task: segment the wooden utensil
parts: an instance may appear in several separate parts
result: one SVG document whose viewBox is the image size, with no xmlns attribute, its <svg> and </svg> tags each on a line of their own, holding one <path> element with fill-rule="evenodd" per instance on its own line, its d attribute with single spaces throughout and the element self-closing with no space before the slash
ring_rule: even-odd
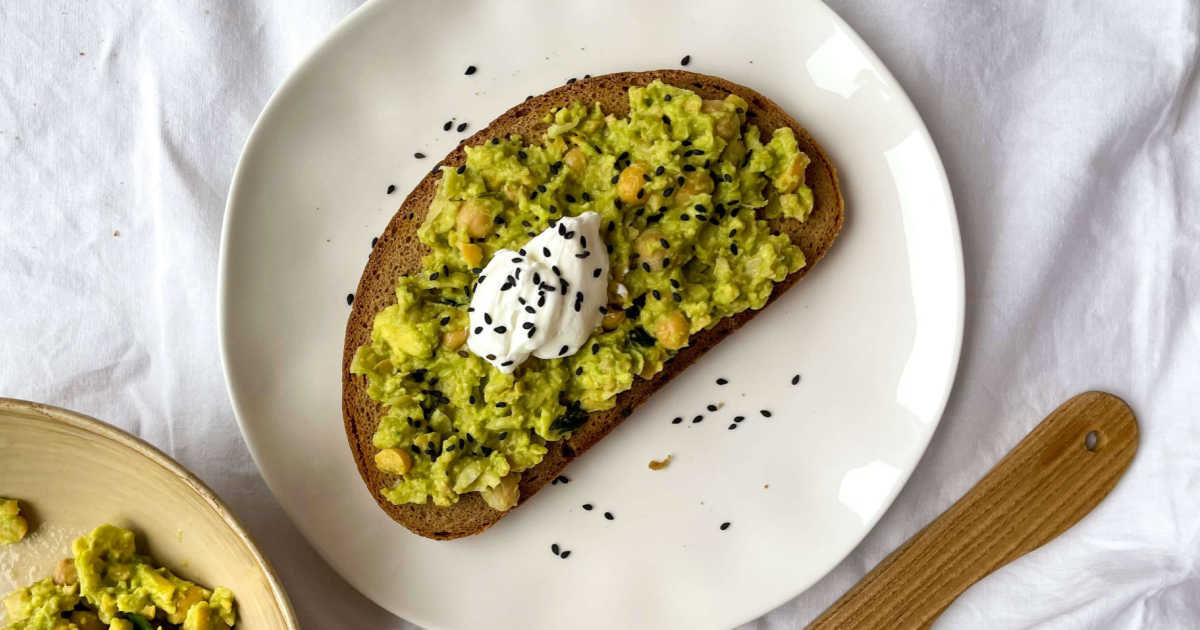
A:
<svg viewBox="0 0 1200 630">
<path fill-rule="evenodd" d="M 812 623 L 808 630 L 893 628 L 926 628 L 967 588 L 996 569 L 1046 543 L 1078 522 L 1110 492 L 1133 458 L 1138 444 L 1138 425 L 1130 408 L 1120 398 L 1104 392 L 1085 392 L 1066 401 L 1037 426 L 979 482 L 944 513 L 896 550 Z"/>
</svg>

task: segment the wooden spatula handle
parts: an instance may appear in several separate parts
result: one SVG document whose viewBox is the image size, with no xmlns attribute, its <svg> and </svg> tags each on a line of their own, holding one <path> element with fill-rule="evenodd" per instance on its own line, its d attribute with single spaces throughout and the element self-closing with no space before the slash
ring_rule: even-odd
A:
<svg viewBox="0 0 1200 630">
<path fill-rule="evenodd" d="M 964 590 L 994 570 L 1040 546 L 1070 528 L 1099 503 L 1115 485 L 1134 456 L 1138 441 L 1138 425 L 1130 408 L 1119 398 L 1103 392 L 1085 392 L 1065 402 L 1045 419 L 962 498 L 883 561 L 809 626 L 810 630 L 927 628 Z"/>
</svg>

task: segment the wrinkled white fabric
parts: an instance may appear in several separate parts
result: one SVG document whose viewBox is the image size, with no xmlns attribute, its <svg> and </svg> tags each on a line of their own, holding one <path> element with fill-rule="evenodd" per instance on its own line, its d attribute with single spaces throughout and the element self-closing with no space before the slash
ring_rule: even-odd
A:
<svg viewBox="0 0 1200 630">
<path fill-rule="evenodd" d="M 920 466 L 890 511 L 856 551 L 815 587 L 752 625 L 759 630 L 799 629 L 890 551 L 957 499 L 1058 402 L 1090 387 L 1109 390 L 1129 400 L 1142 422 L 1141 450 L 1124 480 L 1100 507 L 1070 532 L 976 585 L 944 614 L 938 628 L 1200 628 L 1200 171 L 1200 125 L 1196 77 L 1200 10 L 1188 0 L 1100 2 L 830 0 L 889 66 L 918 106 L 944 159 L 958 206 L 966 259 L 968 307 L 962 363 L 945 418 Z M 216 262 L 224 201 L 239 151 L 265 100 L 302 56 L 357 3 L 352 0 L 129 2 L 6 0 L 0 8 L 0 393 L 78 409 L 129 429 L 168 451 L 213 486 L 248 525 L 280 572 L 306 628 L 410 628 L 347 587 L 302 540 L 262 483 L 237 430 L 220 371 L 216 324 Z"/>
</svg>

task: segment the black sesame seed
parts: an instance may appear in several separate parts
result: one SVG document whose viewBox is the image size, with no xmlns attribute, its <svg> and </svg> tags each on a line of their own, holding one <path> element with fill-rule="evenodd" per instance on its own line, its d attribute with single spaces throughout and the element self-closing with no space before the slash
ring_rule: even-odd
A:
<svg viewBox="0 0 1200 630">
<path fill-rule="evenodd" d="M 495 403 L 495 407 L 499 408 L 503 408 L 507 406 L 507 402 L 501 401 Z"/>
<path fill-rule="evenodd" d="M 571 77 L 565 82 L 568 84 L 570 84 L 576 82 L 577 79 L 575 77 Z"/>
<path fill-rule="evenodd" d="M 665 95 L 664 96 L 664 101 L 670 102 L 672 100 L 672 96 L 669 94 Z"/>
<path fill-rule="evenodd" d="M 702 421 L 703 421 L 704 417 L 703 415 L 697 415 L 692 419 L 692 423 L 698 423 Z"/>
<path fill-rule="evenodd" d="M 581 197 L 584 201 L 589 202 L 592 200 L 591 196 L 588 192 L 583 192 L 582 194 L 581 192 Z"/>
<path fill-rule="evenodd" d="M 681 65 L 686 66 L 690 63 L 690 55 L 686 55 L 681 59 L 680 63 Z"/>
<path fill-rule="evenodd" d="M 371 242 L 371 246 L 373 249 L 376 245 L 378 241 L 378 237 L 374 237 Z"/>
<path fill-rule="evenodd" d="M 717 385 L 726 385 L 728 382 L 728 380 L 724 378 L 717 378 L 715 382 L 716 382 Z"/>
<path fill-rule="evenodd" d="M 492 361 L 496 359 L 496 356 L 493 354 L 487 354 L 485 358 L 490 361 Z"/>
<path fill-rule="evenodd" d="M 664 191 L 664 197 L 670 197 L 673 193 L 675 188 L 671 187 L 667 187 Z"/>
<path fill-rule="evenodd" d="M 560 349 L 558 355 L 561 356 L 565 355 L 568 351 L 569 350 L 569 346 L 567 345 L 563 345 Z"/>
<path fill-rule="evenodd" d="M 508 436 L 508 432 L 506 430 L 505 432 L 501 432 L 499 435 L 499 439 L 501 440 L 505 440 Z"/>
<path fill-rule="evenodd" d="M 601 276 L 602 272 L 601 268 L 595 268 L 593 272 L 593 276 L 594 278 L 598 278 Z"/>
<path fill-rule="evenodd" d="M 458 174 L 462 174 L 466 171 L 466 166 L 462 165 L 456 169 L 456 173 Z"/>
<path fill-rule="evenodd" d="M 800 382 L 801 378 L 802 377 L 798 374 L 797 374 L 792 377 L 791 382 L 792 385 L 796 385 Z"/>
<path fill-rule="evenodd" d="M 423 159 L 426 157 L 424 153 L 419 152 L 415 152 L 417 153 L 414 153 L 414 158 L 419 159 Z"/>
<path fill-rule="evenodd" d="M 728 426 L 728 430 L 732 430 L 736 429 L 738 425 L 736 424 L 731 424 Z"/>
<path fill-rule="evenodd" d="M 495 333 L 500 334 L 504 334 L 507 330 L 506 326 L 500 325 L 502 326 L 498 326 L 493 329 Z"/>
<path fill-rule="evenodd" d="M 478 334 L 482 333 L 483 329 L 483 327 L 479 326 L 481 327 L 476 327 L 473 332 L 475 333 L 473 334 Z"/>
<path fill-rule="evenodd" d="M 738 423 L 740 423 L 745 420 L 744 416 L 738 415 L 740 416 L 736 416 L 733 418 L 733 422 Z"/>
<path fill-rule="evenodd" d="M 415 444 L 411 444 L 410 447 L 410 451 L 411 449 L 414 454 L 420 455 L 421 451 L 419 447 Z"/>
<path fill-rule="evenodd" d="M 346 297 L 346 301 L 347 305 L 352 305 L 354 299 L 354 295 L 353 293 L 349 293 Z"/>
<path fill-rule="evenodd" d="M 461 133 L 462 132 L 466 130 L 468 126 L 468 123 L 464 122 L 465 123 L 461 123 L 456 127 L 456 131 Z"/>
<path fill-rule="evenodd" d="M 524 160 L 528 157 L 526 152 L 522 150 L 518 150 L 517 155 L 518 159 L 523 161 Z"/>
<path fill-rule="evenodd" d="M 615 519 L 614 515 L 610 512 L 605 512 L 604 515 L 605 519 L 610 520 L 610 521 Z"/>
<path fill-rule="evenodd" d="M 591 353 L 594 355 L 598 353 L 599 349 L 599 348 L 598 344 L 594 343 L 591 347 Z"/>
<path fill-rule="evenodd" d="M 730 245 L 730 250 L 733 255 L 738 255 L 738 248 L 736 243 L 734 243 Z"/>
<path fill-rule="evenodd" d="M 583 370 L 582 366 L 576 368 L 575 373 L 577 376 L 582 375 L 583 371 Z"/>
<path fill-rule="evenodd" d="M 691 217 L 688 214 L 685 213 L 681 214 L 680 219 L 682 221 L 689 221 Z"/>
<path fill-rule="evenodd" d="M 494 450 L 490 447 L 486 446 L 481 446 L 481 450 L 484 456 L 490 456 L 490 455 L 493 451 Z"/>
<path fill-rule="evenodd" d="M 678 424 L 682 423 L 683 419 L 682 417 L 676 417 L 670 422 L 673 424 Z"/>
<path fill-rule="evenodd" d="M 692 172 L 696 170 L 696 167 L 690 164 L 685 164 L 682 170 L 686 172 Z"/>
<path fill-rule="evenodd" d="M 557 556 L 560 552 L 560 548 L 558 544 L 556 543 L 555 543 L 551 545 L 551 551 Z"/>
<path fill-rule="evenodd" d="M 671 278 L 670 281 L 671 286 L 675 288 L 679 288 L 680 287 L 680 283 L 675 278 Z"/>
<path fill-rule="evenodd" d="M 772 416 L 772 412 L 768 410 L 764 409 L 760 410 L 760 414 L 764 417 L 769 418 Z"/>
<path fill-rule="evenodd" d="M 386 190 L 386 194 L 392 194 L 396 191 L 396 187 L 393 183 L 392 185 L 388 185 Z"/>
<path fill-rule="evenodd" d="M 486 313 L 484 315 L 484 320 L 486 324 L 490 325 L 492 322 L 492 318 L 491 318 L 490 314 Z"/>
<path fill-rule="evenodd" d="M 659 290 L 657 289 L 653 289 L 652 292 L 653 295 L 656 300 L 661 300 L 661 294 Z"/>
<path fill-rule="evenodd" d="M 474 65 L 469 65 L 466 69 L 464 74 L 467 75 L 471 75 L 475 73 L 477 69 Z"/>
<path fill-rule="evenodd" d="M 706 407 L 708 411 L 713 412 L 717 411 L 718 407 L 714 404 L 710 404 Z"/>
<path fill-rule="evenodd" d="M 571 553 L 571 551 L 569 550 L 565 550 L 561 553 L 560 558 L 565 559 L 569 557 Z"/>
<path fill-rule="evenodd" d="M 665 248 L 669 248 L 671 246 L 670 245 L 669 241 L 665 238 L 661 238 L 660 241 L 661 245 Z"/>
<path fill-rule="evenodd" d="M 440 320 L 440 324 L 444 326 L 445 325 L 446 325 L 450 322 L 451 318 L 449 316 L 445 316 Z"/>
<path fill-rule="evenodd" d="M 448 131 L 452 128 L 453 124 L 453 120 L 449 120 L 444 123 L 443 128 L 444 131 Z M 493 138 L 493 143 L 497 143 L 499 139 Z"/>
<path fill-rule="evenodd" d="M 567 476 L 559 475 L 561 476 L 556 477 L 555 481 L 561 483 L 566 484 L 570 482 L 569 478 L 565 477 Z"/>
<path fill-rule="evenodd" d="M 665 171 L 665 166 L 660 165 L 656 168 L 655 173 L 656 176 L 662 176 Z"/>
<path fill-rule="evenodd" d="M 589 503 L 582 504 L 582 508 L 587 511 L 591 511 L 593 509 L 593 505 Z"/>
<path fill-rule="evenodd" d="M 495 137 L 494 136 L 491 140 L 491 144 L 495 145 L 499 144 L 500 140 L 499 138 Z M 446 130 L 449 130 L 451 124 L 449 121 L 445 127 Z"/>
<path fill-rule="evenodd" d="M 620 177 L 617 175 L 615 175 L 611 178 L 610 183 L 616 185 Z"/>
<path fill-rule="evenodd" d="M 686 139 L 681 142 L 682 146 L 691 146 L 692 142 L 688 139 Z"/>
<path fill-rule="evenodd" d="M 646 262 L 642 262 L 641 265 L 644 270 L 644 271 L 649 272 L 651 271 L 650 265 Z"/>
<path fill-rule="evenodd" d="M 669 125 L 671 124 L 671 120 L 668 116 L 664 114 L 661 118 L 664 123 L 664 124 Z"/>
</svg>

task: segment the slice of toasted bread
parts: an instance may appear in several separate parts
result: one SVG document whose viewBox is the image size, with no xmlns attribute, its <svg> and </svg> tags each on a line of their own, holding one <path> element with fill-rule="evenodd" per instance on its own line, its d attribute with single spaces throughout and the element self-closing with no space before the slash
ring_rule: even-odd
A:
<svg viewBox="0 0 1200 630">
<path fill-rule="evenodd" d="M 393 505 L 379 493 L 395 479 L 374 467 L 372 436 L 386 408 L 366 395 L 366 377 L 350 375 L 349 366 L 358 347 L 369 342 L 375 314 L 395 301 L 394 288 L 397 277 L 417 271 L 427 249 L 415 236 L 437 189 L 440 172 L 437 168 L 409 194 L 380 237 L 363 272 L 346 329 L 342 369 L 344 422 L 350 448 L 362 477 L 379 506 L 395 520 L 417 534 L 433 539 L 451 539 L 480 533 L 508 513 L 491 509 L 477 493 L 466 494 L 450 507 L 411 504 Z M 836 170 L 817 142 L 776 104 L 755 91 L 720 78 L 677 70 L 608 74 L 568 84 L 531 99 L 511 109 L 466 140 L 438 164 L 453 166 L 465 163 L 464 146 L 481 144 L 493 137 L 520 134 L 529 139 L 539 138 L 546 112 L 575 100 L 600 103 L 606 113 L 628 115 L 627 89 L 657 80 L 693 91 L 706 98 L 722 98 L 729 93 L 737 94 L 749 103 L 748 122 L 757 125 L 767 139 L 776 127 L 792 127 L 801 150 L 811 158 L 805 177 L 814 194 L 814 208 L 806 223 L 784 220 L 772 225 L 801 248 L 808 264 L 776 285 L 768 305 L 814 267 L 833 243 L 843 223 L 844 210 Z M 637 378 L 631 389 L 617 396 L 615 408 L 590 414 L 584 424 L 565 440 L 548 444 L 549 452 L 539 464 L 523 473 L 520 483 L 520 504 L 525 502 L 556 477 L 570 461 L 603 438 L 652 395 L 714 345 L 755 316 L 758 311 L 747 310 L 693 336 L 689 345 L 668 362 L 663 370 L 649 380 Z"/>
</svg>

